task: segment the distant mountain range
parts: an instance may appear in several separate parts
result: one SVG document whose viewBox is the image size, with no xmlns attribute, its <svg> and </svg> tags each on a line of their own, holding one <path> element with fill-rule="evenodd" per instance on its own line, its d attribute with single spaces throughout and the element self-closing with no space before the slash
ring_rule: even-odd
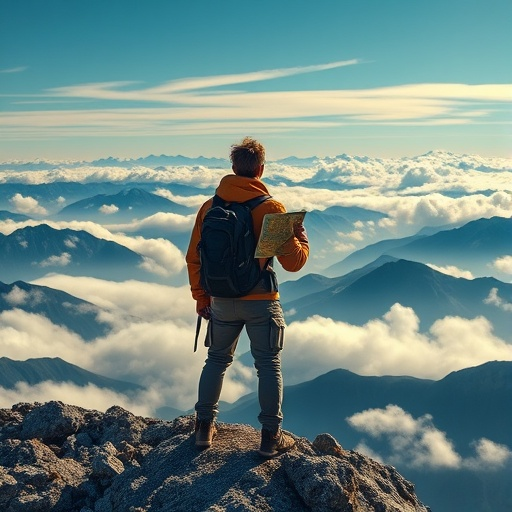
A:
<svg viewBox="0 0 512 512">
<path fill-rule="evenodd" d="M 395 261 L 391 260 L 375 268 L 371 265 L 342 277 L 331 281 L 315 279 L 314 286 L 309 284 L 312 293 L 299 297 L 305 290 L 301 280 L 294 283 L 288 283 L 282 294 L 285 301 L 287 290 L 298 299 L 284 302 L 285 310 L 294 312 L 290 320 L 300 320 L 316 314 L 352 324 L 361 325 L 372 319 L 381 317 L 396 303 L 413 308 L 420 319 L 420 329 L 425 331 L 438 319 L 448 316 L 458 316 L 471 319 L 483 315 L 491 321 L 498 335 L 512 341 L 512 331 L 510 327 L 510 312 L 500 308 L 492 301 L 486 301 L 490 295 L 495 294 L 506 303 L 512 303 L 512 284 L 504 283 L 493 278 L 479 278 L 471 280 L 453 277 L 435 270 L 421 263 L 404 260 Z M 329 284 L 333 285 L 328 288 L 323 288 Z"/>
<path fill-rule="evenodd" d="M 200 189 L 190 185 L 163 182 L 159 183 L 155 177 L 155 181 L 139 183 L 111 182 L 96 182 L 88 183 L 66 182 L 53 182 L 37 184 L 13 183 L 0 183 L 0 209 L 8 210 L 12 208 L 11 199 L 17 194 L 37 200 L 40 205 L 46 208 L 50 217 L 63 209 L 63 201 L 68 206 L 79 201 L 103 195 L 110 196 L 121 195 L 132 189 L 142 190 L 152 194 L 156 188 L 168 190 L 177 195 L 186 196 L 214 193 L 214 187 Z M 162 203 L 165 211 L 169 205 Z M 125 198 L 124 202 L 126 207 L 130 207 Z M 180 205 L 176 207 L 187 208 Z M 15 214 L 10 214 L 9 219 Z"/>
<path fill-rule="evenodd" d="M 58 357 L 54 358 L 41 358 L 29 359 L 25 361 L 18 361 L 10 359 L 6 357 L 0 357 L 0 387 L 7 389 L 13 389 L 18 382 L 23 382 L 33 386 L 46 381 L 51 381 L 57 383 L 69 383 L 78 386 L 85 386 L 91 384 L 101 388 L 108 389 L 119 393 L 130 394 L 145 389 L 137 384 L 108 378 L 88 371 L 67 362 Z"/>
<path fill-rule="evenodd" d="M 512 254 L 512 218 L 498 217 L 488 218 L 483 218 L 469 222 L 460 227 L 439 231 L 429 235 L 421 234 L 400 239 L 383 240 L 354 252 L 342 261 L 332 265 L 325 271 L 326 275 L 331 276 L 340 275 L 362 266 L 382 255 L 386 255 L 401 259 L 405 259 L 442 266 L 453 266 L 473 272 L 475 276 L 493 275 L 490 266 L 494 260 L 500 257 Z"/>
<path fill-rule="evenodd" d="M 126 188 L 126 184 L 118 184 L 105 182 L 93 183 L 61 182 L 60 181 L 37 184 L 15 183 L 0 183 L 0 208 L 8 209 L 13 207 L 9 200 L 18 193 L 25 197 L 31 197 L 38 201 L 39 204 L 47 208 L 50 212 L 63 207 L 59 202 L 59 198 L 72 202 L 93 195 L 104 193 L 116 193 Z"/>
<path fill-rule="evenodd" d="M 181 166 L 200 165 L 213 168 L 229 166 L 229 161 L 225 159 L 210 157 L 189 157 L 181 155 L 169 156 L 171 155 L 150 155 L 135 159 L 120 159 L 112 157 L 91 161 L 90 165 L 101 167 L 107 167 L 116 166 L 121 167 L 146 166 L 152 168 L 170 166 Z"/>
<path fill-rule="evenodd" d="M 295 432 L 306 437 L 316 435 L 321 427 L 345 443 L 345 447 L 351 449 L 360 441 L 361 435 L 345 422 L 345 418 L 367 409 L 384 408 L 389 404 L 396 404 L 417 418 L 428 413 L 433 416 L 436 427 L 444 431 L 457 442 L 457 450 L 466 457 L 471 453 L 471 442 L 482 437 L 510 446 L 512 442 L 512 361 L 492 361 L 481 365 L 453 372 L 438 381 L 402 376 L 362 376 L 343 369 L 333 370 L 310 381 L 285 387 L 285 401 L 283 407 L 287 425 Z M 70 382 L 80 386 L 92 384 L 119 392 L 142 390 L 142 386 L 112 379 L 87 371 L 60 358 L 39 358 L 17 361 L 2 356 L 0 360 L 0 386 L 11 389 L 19 381 L 34 385 L 43 381 Z M 256 393 L 249 393 L 232 404 L 224 404 L 219 419 L 230 422 L 241 422 L 258 425 L 259 404 Z"/>
<path fill-rule="evenodd" d="M 512 447 L 512 361 L 496 361 L 455 372 L 438 381 L 399 376 L 361 376 L 342 369 L 332 371 L 311 381 L 285 387 L 283 409 L 285 428 L 305 437 L 314 436 L 320 430 L 331 433 L 347 449 L 352 449 L 362 441 L 377 453 L 386 454 L 389 448 L 383 439 L 369 438 L 354 430 L 345 419 L 366 409 L 385 408 L 389 404 L 397 405 L 416 418 L 430 414 L 435 427 L 446 433 L 458 453 L 465 457 L 474 455 L 473 443 L 478 439 L 485 438 L 508 447 Z M 511 461 L 500 470 L 481 471 L 461 470 L 436 470 L 396 466 L 401 473 L 415 482 L 418 495 L 436 511 L 469 511 L 473 512 L 507 510 L 512 500 L 510 485 Z M 256 394 L 243 397 L 228 410 L 221 411 L 219 418 L 225 422 L 247 423 L 258 427 L 259 404 Z"/>
<path fill-rule="evenodd" d="M 340 277 L 327 277 L 320 274 L 308 274 L 295 281 L 286 281 L 279 286 L 281 298 L 282 302 L 289 304 L 303 297 L 308 297 L 307 302 L 316 302 L 317 294 L 328 290 L 332 293 L 337 293 L 364 275 L 386 263 L 392 261 L 397 261 L 397 259 L 390 256 L 381 256 L 368 264 L 347 274 Z"/>
<path fill-rule="evenodd" d="M 17 281 L 11 284 L 0 283 L 0 312 L 15 309 L 19 309 L 31 313 L 41 315 L 49 319 L 53 324 L 63 326 L 81 336 L 84 340 L 88 341 L 104 335 L 110 330 L 110 326 L 100 321 L 99 316 L 102 310 L 96 305 L 80 299 L 62 291 L 43 286 L 34 285 L 21 281 Z"/>
<path fill-rule="evenodd" d="M 375 408 L 384 408 L 389 404 L 396 404 L 416 417 L 428 414 L 433 416 L 436 427 L 447 432 L 450 438 L 456 440 L 458 451 L 465 455 L 471 453 L 471 442 L 481 437 L 511 446 L 512 440 L 512 361 L 494 361 L 475 367 L 453 372 L 438 381 L 402 376 L 361 376 L 343 369 L 334 370 L 312 380 L 285 388 L 283 410 L 287 427 L 305 437 L 315 435 L 320 427 L 331 433 L 351 450 L 361 439 L 361 434 L 354 430 L 344 419 L 360 411 Z M 257 426 L 258 422 L 259 405 L 256 393 L 243 397 L 219 415 L 223 421 L 248 423 Z"/>
<path fill-rule="evenodd" d="M 13 213 L 9 211 L 5 210 L 0 210 L 0 221 L 9 220 L 11 220 L 15 222 L 23 222 L 30 219 L 31 218 L 27 216 L 22 214 Z"/>
<path fill-rule="evenodd" d="M 388 250 L 387 253 L 392 256 L 439 265 L 455 265 L 472 271 L 477 275 L 486 275 L 487 268 L 496 258 L 512 254 L 512 218 L 494 217 L 488 219 L 484 218 L 469 222 L 461 227 L 439 232 L 430 236 L 413 240 L 405 245 Z"/>
<path fill-rule="evenodd" d="M 60 271 L 70 275 L 84 275 L 113 280 L 122 280 L 129 276 L 133 277 L 140 276 L 148 277 L 146 272 L 142 271 L 139 267 L 144 261 L 142 256 L 117 243 L 97 238 L 87 232 L 68 229 L 57 230 L 45 224 L 32 227 L 27 227 L 16 230 L 9 235 L 0 234 L 0 280 L 9 283 L 19 280 L 28 281 L 42 276 L 50 272 Z"/>
<path fill-rule="evenodd" d="M 149 192 L 140 188 L 132 188 L 123 190 L 113 195 L 101 194 L 80 200 L 65 207 L 58 213 L 56 217 L 77 220 L 96 220 L 100 218 L 103 222 L 107 219 L 113 222 L 128 221 L 136 218 L 140 219 L 161 212 L 169 212 L 184 215 L 192 214 L 197 210 L 176 203 L 158 195 Z"/>
<path fill-rule="evenodd" d="M 225 159 L 210 157 L 189 157 L 181 155 L 165 155 L 149 155 L 145 157 L 124 159 L 113 157 L 108 157 L 90 161 L 49 161 L 41 159 L 33 161 L 22 161 L 0 162 L 0 170 L 47 170 L 63 168 L 71 169 L 85 166 L 100 167 L 115 167 L 132 168 L 136 166 L 145 166 L 151 168 L 162 166 L 183 166 L 200 165 L 213 168 L 220 167 L 229 166 L 229 161 Z"/>
</svg>

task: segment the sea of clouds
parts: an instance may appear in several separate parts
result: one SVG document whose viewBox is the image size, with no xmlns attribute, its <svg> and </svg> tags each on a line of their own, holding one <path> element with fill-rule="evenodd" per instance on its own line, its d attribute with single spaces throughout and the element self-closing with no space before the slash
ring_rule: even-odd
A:
<svg viewBox="0 0 512 512">
<path fill-rule="evenodd" d="M 164 213 L 122 224 L 113 223 L 108 208 L 103 210 L 105 222 L 57 220 L 51 216 L 68 202 L 63 196 L 46 202 L 16 191 L 6 199 L 11 211 L 32 216 L 25 222 L 0 221 L 0 233 L 7 235 L 22 227 L 46 223 L 57 229 L 68 228 L 87 231 L 95 236 L 117 242 L 144 256 L 148 271 L 163 278 L 161 282 L 114 282 L 87 277 L 72 277 L 65 274 L 66 258 L 61 273 L 51 273 L 33 282 L 69 293 L 102 307 L 101 320 L 113 328 L 109 334 L 90 342 L 41 316 L 15 309 L 0 313 L 0 354 L 15 360 L 54 356 L 101 375 L 142 384 L 146 390 L 129 396 L 102 389 L 47 382 L 34 386 L 20 384 L 13 390 L 0 390 L 0 407 L 10 407 L 14 402 L 60 400 L 103 411 L 114 402 L 139 414 L 153 416 L 158 408 L 166 405 L 189 411 L 195 403 L 199 375 L 207 352 L 203 346 L 193 353 L 196 316 L 188 285 L 182 285 L 185 270 L 184 253 L 168 239 L 143 236 L 144 228 L 165 228 L 169 234 L 190 232 L 195 217 Z M 384 213 L 387 217 L 378 222 L 360 222 L 325 243 L 329 249 L 313 247 L 311 259 L 303 273 L 323 268 L 328 253 L 340 260 L 352 251 L 378 239 L 412 235 L 424 227 L 460 224 L 483 217 L 512 216 L 512 166 L 510 160 L 434 152 L 411 159 L 384 160 L 343 156 L 316 160 L 304 168 L 277 163 L 267 163 L 265 176 L 272 194 L 289 209 L 323 210 L 331 206 L 356 206 Z M 451 316 L 438 320 L 427 333 L 421 332 L 416 312 L 397 303 L 384 315 L 360 327 L 316 315 L 303 321 L 289 321 L 282 360 L 286 385 L 306 381 L 340 367 L 362 375 L 407 375 L 438 380 L 452 371 L 494 360 L 512 360 L 512 346 L 494 334 L 492 325 L 483 317 L 470 320 Z M 186 206 L 199 207 L 228 169 L 210 169 L 202 166 L 170 167 L 164 169 L 111 167 L 71 166 L 57 162 L 38 170 L 18 170 L 14 162 L 11 168 L 0 171 L 0 184 L 39 184 L 63 181 L 86 184 L 101 181 L 128 183 L 154 183 L 154 192 Z M 426 427 L 427 419 L 409 417 L 407 412 L 391 408 L 380 411 L 363 411 L 349 420 L 352 426 L 372 435 L 398 435 L 398 426 L 407 420 L 411 425 L 410 443 L 425 446 L 427 465 L 462 467 L 472 464 L 456 454 L 441 432 Z M 225 378 L 222 399 L 231 402 L 256 388 L 255 370 L 237 360 Z M 506 460 L 510 453 L 483 440 L 475 449 L 479 460 Z M 512 255 L 505 255 L 493 263 L 501 278 L 512 280 Z M 198 187 L 192 195 L 177 195 L 161 184 L 177 184 Z M 374 417 L 388 418 L 388 433 L 370 429 Z M 437 269 L 468 278 L 465 269 L 451 268 Z M 512 306 L 502 302 L 499 306 L 512 313 Z M 18 303 L 31 297 L 17 296 Z M 410 454 L 410 465 L 418 463 Z"/>
</svg>

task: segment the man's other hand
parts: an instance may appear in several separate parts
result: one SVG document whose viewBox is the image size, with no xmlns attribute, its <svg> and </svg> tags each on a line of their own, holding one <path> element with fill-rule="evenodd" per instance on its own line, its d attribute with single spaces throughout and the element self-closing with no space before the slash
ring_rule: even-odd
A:
<svg viewBox="0 0 512 512">
<path fill-rule="evenodd" d="M 299 241 L 304 243 L 308 243 L 308 238 L 306 230 L 303 224 L 294 224 L 293 228 L 294 230 L 294 235 Z"/>
<path fill-rule="evenodd" d="M 197 310 L 197 314 L 206 320 L 210 320 L 211 318 L 211 307 L 209 306 L 207 306 Z"/>
</svg>

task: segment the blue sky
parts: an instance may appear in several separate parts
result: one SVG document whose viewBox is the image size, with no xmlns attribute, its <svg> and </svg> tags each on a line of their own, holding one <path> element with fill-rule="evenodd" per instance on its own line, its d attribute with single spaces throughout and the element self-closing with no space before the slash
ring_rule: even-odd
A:
<svg viewBox="0 0 512 512">
<path fill-rule="evenodd" d="M 1 0 L 0 11 L 0 160 L 45 158 L 60 159 L 90 159 L 109 156 L 136 157 L 162 153 L 226 157 L 230 144 L 249 134 L 265 142 L 269 159 L 296 156 L 351 154 L 386 157 L 412 156 L 436 149 L 489 156 L 512 157 L 512 2 L 508 0 L 373 0 L 260 1 L 256 2 L 171 0 Z"/>
</svg>

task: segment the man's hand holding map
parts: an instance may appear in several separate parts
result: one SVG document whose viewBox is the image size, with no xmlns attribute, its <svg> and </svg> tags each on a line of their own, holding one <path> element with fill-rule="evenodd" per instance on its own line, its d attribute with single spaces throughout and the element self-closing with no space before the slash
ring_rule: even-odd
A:
<svg viewBox="0 0 512 512">
<path fill-rule="evenodd" d="M 296 212 L 269 214 L 264 215 L 262 228 L 255 254 L 255 258 L 268 258 L 281 255 L 282 246 L 294 235 L 294 226 L 298 224 L 302 224 L 307 211 Z"/>
</svg>

